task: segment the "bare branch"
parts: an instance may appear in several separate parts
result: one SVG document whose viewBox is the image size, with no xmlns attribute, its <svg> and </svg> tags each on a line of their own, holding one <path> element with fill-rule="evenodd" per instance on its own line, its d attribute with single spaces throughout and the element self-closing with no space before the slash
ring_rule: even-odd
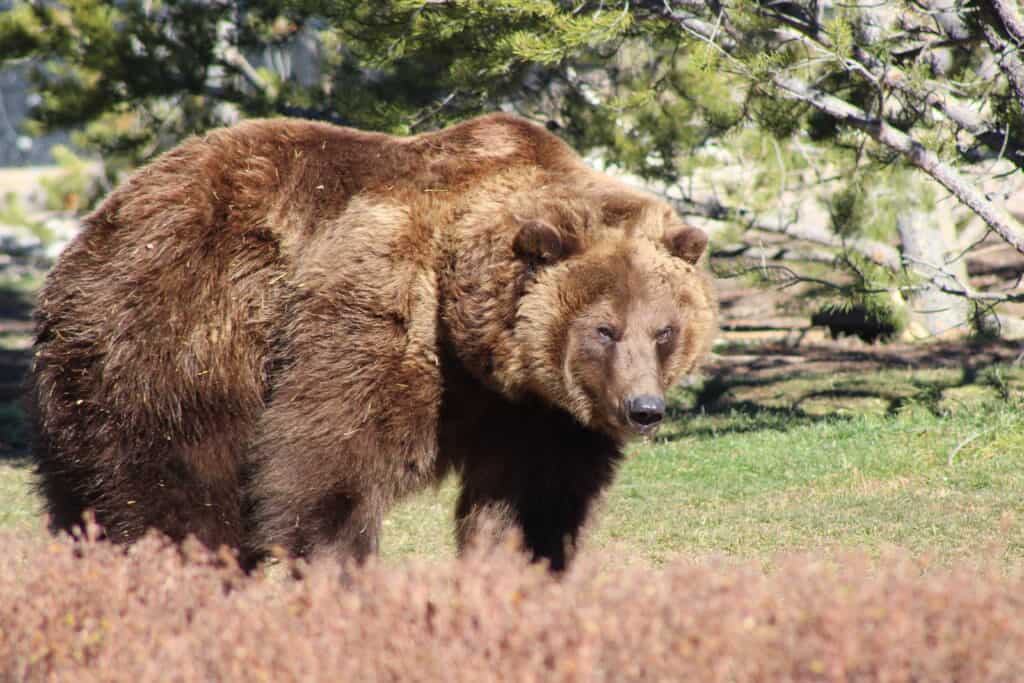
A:
<svg viewBox="0 0 1024 683">
<path fill-rule="evenodd" d="M 1006 132 L 993 129 L 976 111 L 948 92 L 948 88 L 933 80 L 924 80 L 919 87 L 914 87 L 903 71 L 883 62 L 858 44 L 850 46 L 852 57 L 845 57 L 844 61 L 848 70 L 859 72 L 877 85 L 882 84 L 916 100 L 924 102 L 943 114 L 948 119 L 971 134 L 982 144 L 992 149 L 1006 152 L 1015 165 L 1024 168 L 1024 147 L 1015 140 L 1007 138 Z M 785 39 L 795 39 L 837 57 L 834 43 L 818 24 L 807 23 L 789 15 L 772 11 L 769 5 L 760 12 L 788 26 L 790 30 L 780 29 L 779 34 Z M 947 17 L 949 39 L 959 40 L 966 36 L 966 30 L 954 11 L 943 11 L 942 15 Z M 689 20 L 684 27 L 708 40 L 714 40 L 714 35 L 699 24 Z M 687 14 L 666 10 L 661 11 L 662 16 L 676 21 Z M 728 44 L 720 39 L 716 41 L 728 52 L 734 48 L 737 41 L 731 38 Z M 990 0 L 1004 6 L 1006 0 Z"/>
<path fill-rule="evenodd" d="M 832 116 L 842 123 L 866 132 L 879 143 L 899 153 L 946 188 L 962 203 L 973 211 L 1018 252 L 1024 253 L 1024 233 L 1018 228 L 975 187 L 960 176 L 956 170 L 941 161 L 936 154 L 911 137 L 891 126 L 883 120 L 872 116 L 845 101 L 816 89 L 797 79 L 777 74 L 771 81 L 779 90 L 793 98 L 807 103 L 819 110 Z M 687 13 L 673 10 L 665 3 L 647 2 L 642 4 L 663 18 L 668 19 L 727 55 L 730 47 L 720 40 L 716 42 L 715 28 L 705 22 L 695 23 Z M 801 27 L 818 39 L 820 30 L 784 16 L 786 25 Z M 863 57 L 866 53 L 857 51 Z"/>
<path fill-rule="evenodd" d="M 1015 140 L 1009 139 L 1006 132 L 993 129 L 981 115 L 949 92 L 949 88 L 933 80 L 925 80 L 916 88 L 902 70 L 883 62 L 865 49 L 862 45 L 855 44 L 850 47 L 852 56 L 846 58 L 847 66 L 855 66 L 854 70 L 866 75 L 874 82 L 885 86 L 932 107 L 958 126 L 971 134 L 982 144 L 992 149 L 1007 152 L 1011 161 L 1019 167 L 1024 168 L 1024 147 Z M 793 39 L 814 43 L 828 51 L 835 51 L 834 42 L 816 26 L 807 25 L 790 19 L 786 22 L 793 30 L 781 32 Z"/>
<path fill-rule="evenodd" d="M 453 90 L 438 102 L 422 108 L 419 113 L 414 116 L 409 125 L 410 129 L 414 130 L 431 118 L 435 116 L 448 107 L 458 94 L 458 90 Z"/>
<path fill-rule="evenodd" d="M 740 258 L 753 259 L 761 261 L 784 261 L 835 264 L 837 258 L 834 253 L 822 250 L 814 250 L 796 249 L 790 244 L 755 245 L 744 242 L 736 244 L 732 244 L 713 250 L 710 254 L 712 258 Z"/>
<path fill-rule="evenodd" d="M 786 265 L 759 263 L 731 270 L 715 269 L 714 275 L 719 278 L 733 278 L 755 273 L 775 285 L 786 288 L 802 283 L 818 285 L 839 292 L 843 295 L 899 294 L 904 295 L 930 291 L 936 288 L 945 293 L 964 298 L 989 307 L 999 303 L 1016 302 L 1024 302 L 1024 294 L 1005 294 L 993 292 L 980 292 L 941 285 L 932 280 L 921 284 L 885 287 L 867 287 L 857 284 L 844 284 L 798 273 Z"/>
<path fill-rule="evenodd" d="M 998 58 L 997 63 L 1007 78 L 1022 107 L 1024 107 L 1024 64 L 1019 55 L 1020 48 L 1011 44 L 1002 38 L 992 26 L 987 25 L 982 27 L 986 41 Z"/>
<path fill-rule="evenodd" d="M 1024 45 L 1024 23 L 1005 0 L 986 0 L 983 5 L 982 19 L 985 23 L 982 27 L 982 33 L 997 59 L 998 66 L 1006 77 L 1020 104 L 1024 108 L 1024 60 L 1020 59 L 1021 50 Z M 1003 38 L 1004 33 L 1009 40 Z"/>
<path fill-rule="evenodd" d="M 691 32 L 711 38 L 716 37 L 715 43 L 729 50 L 734 49 L 736 45 L 735 41 L 728 35 L 719 34 L 715 25 L 696 16 L 691 12 L 682 10 L 681 7 L 685 6 L 690 9 L 701 9 L 707 4 L 704 0 L 677 2 L 670 3 L 666 0 L 640 0 L 636 3 L 636 7 L 645 9 Z"/>
<path fill-rule="evenodd" d="M 879 143 L 903 155 L 908 161 L 922 170 L 946 188 L 962 203 L 972 210 L 1009 244 L 1024 254 L 1024 232 L 1011 223 L 1011 219 L 994 206 L 976 187 L 967 181 L 954 169 L 940 160 L 936 154 L 911 137 L 845 101 L 817 90 L 798 80 L 777 74 L 772 80 L 773 84 L 790 97 L 807 103 L 819 110 L 834 117 L 840 122 L 866 132 Z"/>
<path fill-rule="evenodd" d="M 1008 136 L 1008 131 L 995 130 L 972 108 L 946 91 L 940 84 L 930 80 L 923 82 L 923 90 L 912 87 L 904 72 L 894 67 L 886 67 L 857 45 L 853 50 L 856 58 L 866 60 L 866 64 L 884 85 L 931 106 L 952 122 L 975 137 L 978 142 L 994 150 L 1005 152 L 1007 156 L 1016 166 L 1024 168 L 1024 146 Z"/>
<path fill-rule="evenodd" d="M 1009 36 L 1019 45 L 1024 43 L 1024 22 L 1006 0 L 988 0 L 988 4 L 996 16 L 998 16 Z"/>
<path fill-rule="evenodd" d="M 898 251 L 892 246 L 872 240 L 859 238 L 845 239 L 823 227 L 790 221 L 769 222 L 755 217 L 749 210 L 726 206 L 716 201 L 702 202 L 686 198 L 666 197 L 682 215 L 694 215 L 720 221 L 731 221 L 746 225 L 747 229 L 768 233 L 784 235 L 808 242 L 839 249 L 851 249 L 875 263 L 895 271 L 901 269 L 901 261 Z"/>
<path fill-rule="evenodd" d="M 225 41 L 219 41 L 217 55 L 220 62 L 242 75 L 245 80 L 262 94 L 268 98 L 272 97 L 272 87 L 252 65 L 237 47 Z"/>
</svg>

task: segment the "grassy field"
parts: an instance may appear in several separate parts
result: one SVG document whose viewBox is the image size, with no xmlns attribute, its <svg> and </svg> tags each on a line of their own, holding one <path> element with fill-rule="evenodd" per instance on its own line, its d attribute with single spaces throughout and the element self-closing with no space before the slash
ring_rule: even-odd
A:
<svg viewBox="0 0 1024 683">
<path fill-rule="evenodd" d="M 961 557 L 997 553 L 1010 562 L 1024 557 L 1024 368 L 995 366 L 969 372 L 959 369 L 899 370 L 847 373 L 840 371 L 807 375 L 796 372 L 768 380 L 721 377 L 674 393 L 671 420 L 653 440 L 634 444 L 590 536 L 589 546 L 615 550 L 618 556 L 660 563 L 677 555 L 702 556 L 713 554 L 766 561 L 785 551 L 837 552 L 852 548 L 875 553 L 893 545 L 941 563 Z M 456 490 L 452 481 L 405 501 L 386 519 L 383 554 L 392 559 L 411 555 L 444 557 L 454 554 L 450 519 Z M 25 458 L 16 453 L 0 458 L 0 527 L 40 528 Z M 18 411 L 11 403 L 0 405 L 6 429 L 18 430 Z"/>
<path fill-rule="evenodd" d="M 1024 369 L 992 368 L 978 382 L 964 385 L 959 370 L 884 371 L 863 375 L 831 374 L 780 382 L 735 396 L 714 412 L 692 412 L 699 388 L 675 394 L 676 417 L 654 441 L 634 445 L 592 534 L 591 546 L 620 549 L 628 557 L 642 557 L 659 563 L 679 554 L 698 556 L 713 554 L 767 560 L 783 551 L 838 551 L 855 548 L 872 553 L 895 546 L 940 562 L 978 553 L 1001 553 L 1008 559 L 1024 559 L 1024 534 L 1017 519 L 1024 510 Z M 456 488 L 449 482 L 437 492 L 428 492 L 406 502 L 388 519 L 384 539 L 385 554 L 451 554 L 449 519 Z"/>
</svg>

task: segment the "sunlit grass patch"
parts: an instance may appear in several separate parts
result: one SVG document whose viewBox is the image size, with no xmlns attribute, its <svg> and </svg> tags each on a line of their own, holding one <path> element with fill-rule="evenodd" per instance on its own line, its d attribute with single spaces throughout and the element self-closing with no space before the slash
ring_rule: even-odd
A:
<svg viewBox="0 0 1024 683">
<path fill-rule="evenodd" d="M 31 489 L 28 463 L 24 460 L 8 460 L 0 459 L 0 528 L 28 528 L 39 523 L 40 504 Z"/>
</svg>

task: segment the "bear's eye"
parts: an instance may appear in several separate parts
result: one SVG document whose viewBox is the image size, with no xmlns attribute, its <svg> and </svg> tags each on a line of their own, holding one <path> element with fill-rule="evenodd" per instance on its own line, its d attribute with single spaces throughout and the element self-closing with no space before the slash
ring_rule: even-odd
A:
<svg viewBox="0 0 1024 683">
<path fill-rule="evenodd" d="M 603 342 L 615 342 L 615 330 L 609 325 L 604 324 L 597 326 L 596 331 Z"/>
<path fill-rule="evenodd" d="M 657 344 L 662 345 L 669 343 L 675 335 L 675 328 L 672 326 L 667 326 L 658 330 L 655 336 L 655 340 Z"/>
</svg>

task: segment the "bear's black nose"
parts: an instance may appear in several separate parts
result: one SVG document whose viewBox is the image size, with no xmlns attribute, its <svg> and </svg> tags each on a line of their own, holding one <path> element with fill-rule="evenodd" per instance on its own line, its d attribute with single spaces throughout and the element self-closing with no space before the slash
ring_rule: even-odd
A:
<svg viewBox="0 0 1024 683">
<path fill-rule="evenodd" d="M 636 426 L 642 428 L 650 428 L 660 423 L 665 414 L 665 402 L 663 398 L 653 395 L 641 395 L 629 399 L 626 404 L 629 420 Z"/>
</svg>

